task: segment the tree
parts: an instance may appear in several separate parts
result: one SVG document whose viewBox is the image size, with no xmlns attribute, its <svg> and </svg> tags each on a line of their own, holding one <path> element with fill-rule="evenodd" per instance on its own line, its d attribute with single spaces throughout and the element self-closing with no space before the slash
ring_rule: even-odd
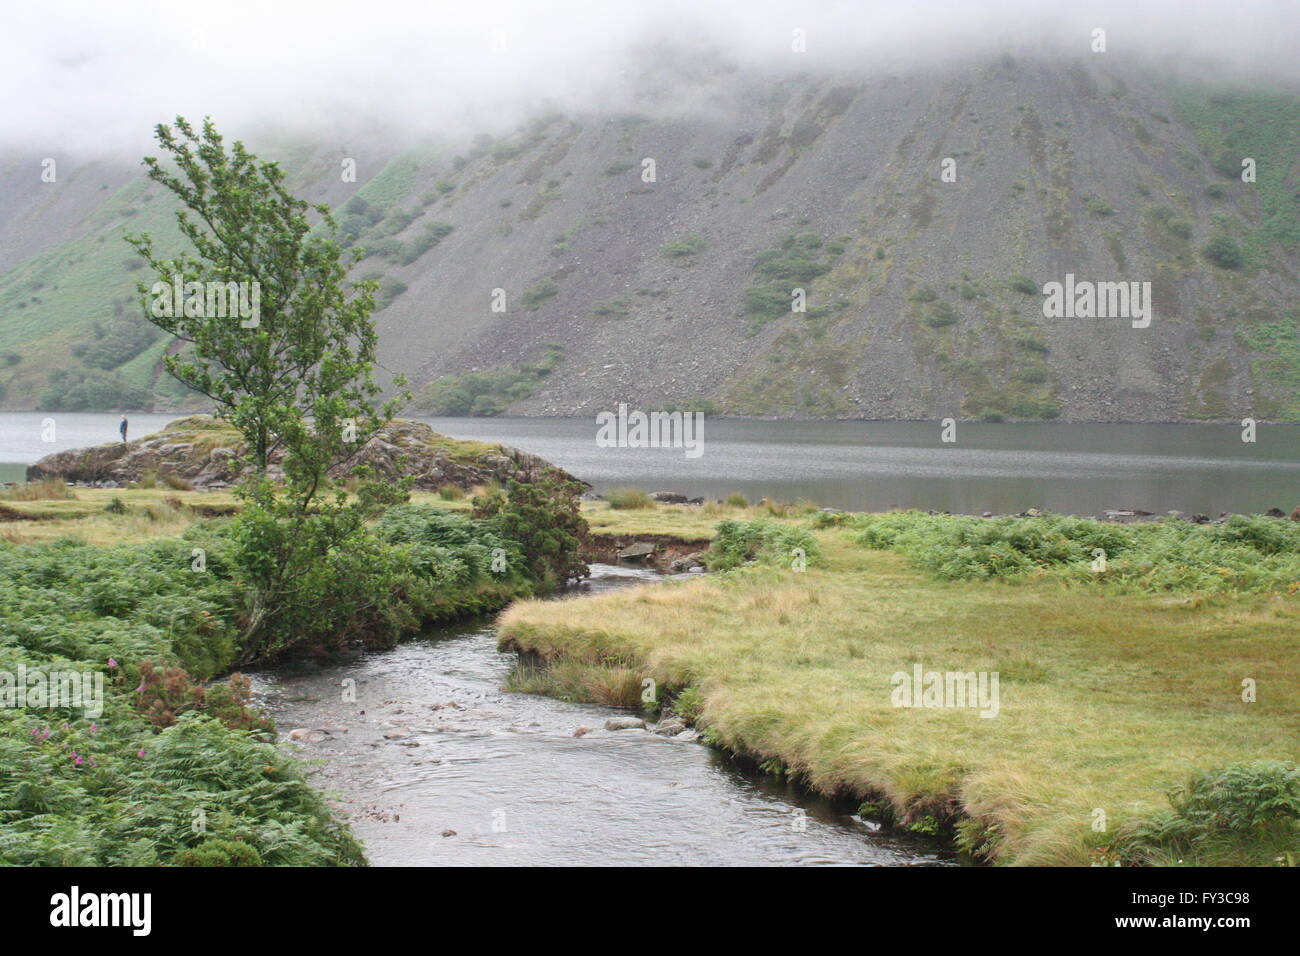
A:
<svg viewBox="0 0 1300 956">
<path fill-rule="evenodd" d="M 231 532 L 245 587 L 243 660 L 248 661 L 299 642 L 338 632 L 350 619 L 367 614 L 380 598 L 368 585 L 374 569 L 364 523 L 388 505 L 406 499 L 410 481 L 380 485 L 364 465 L 350 470 L 361 482 L 353 499 L 329 478 L 332 470 L 349 464 L 368 440 L 392 418 L 406 394 L 376 405 L 380 389 L 374 380 L 377 337 L 371 317 L 377 283 L 345 281 L 359 254 L 344 260 L 330 209 L 292 197 L 276 162 L 261 162 L 237 141 L 229 151 L 209 118 L 200 133 L 179 116 L 174 127 L 156 126 L 157 140 L 176 168 L 147 157 L 148 176 L 180 199 L 177 224 L 194 249 L 167 260 L 156 255 L 151 237 L 137 234 L 126 239 L 160 277 L 154 287 L 139 286 L 147 319 L 189 346 L 165 359 L 168 372 L 215 403 L 217 415 L 235 425 L 245 438 L 247 474 L 238 492 L 246 503 Z M 267 468 L 278 453 L 284 481 L 274 482 Z M 308 220 L 309 211 L 321 217 L 315 229 Z M 236 293 L 240 305 L 256 308 L 231 309 Z"/>
<path fill-rule="evenodd" d="M 160 123 L 155 130 L 159 145 L 174 161 L 176 172 L 153 156 L 143 159 L 149 176 L 181 200 L 176 222 L 197 253 L 183 252 L 174 259 L 160 259 L 148 234 L 130 235 L 127 240 L 160 277 L 154 287 L 139 286 L 147 320 L 191 347 L 165 358 L 167 370 L 181 382 L 214 401 L 217 413 L 243 432 L 254 471 L 263 476 L 273 452 L 289 448 L 297 455 L 346 457 L 345 444 L 357 449 L 396 412 L 395 400 L 377 409 L 372 402 L 381 390 L 373 380 L 377 336 L 371 319 L 377 282 L 344 283 L 360 253 L 350 253 L 348 262 L 332 237 L 337 228 L 328 208 L 295 198 L 283 187 L 285 175 L 275 162 L 261 162 L 237 141 L 228 152 L 211 119 L 204 120 L 201 134 L 180 116 L 174 128 Z M 231 284 L 247 283 L 257 293 L 257 315 L 251 318 L 229 308 L 216 308 L 208 291 Z M 183 288 L 183 308 L 159 308 L 162 295 L 177 282 Z M 313 231 L 307 212 L 319 213 L 322 228 Z"/>
</svg>

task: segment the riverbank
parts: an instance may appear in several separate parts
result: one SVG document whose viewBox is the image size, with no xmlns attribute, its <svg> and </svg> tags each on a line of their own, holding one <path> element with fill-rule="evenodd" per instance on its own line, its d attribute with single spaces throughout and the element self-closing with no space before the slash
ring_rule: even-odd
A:
<svg viewBox="0 0 1300 956">
<path fill-rule="evenodd" d="M 1298 846 L 1285 818 L 1279 835 L 1268 822 L 1256 834 L 1208 833 L 1184 846 L 1191 822 L 1172 812 L 1164 793 L 1186 784 L 1193 773 L 1263 761 L 1296 761 L 1300 736 L 1300 600 L 1292 588 L 1230 589 L 1212 593 L 1190 581 L 1145 586 L 1118 561 L 1114 580 L 1075 579 L 1046 570 L 1017 571 L 1014 580 L 946 578 L 917 565 L 917 555 L 867 546 L 857 525 L 811 529 L 807 516 L 772 520 L 809 529 L 820 555 L 799 574 L 788 563 L 747 565 L 722 574 L 555 603 L 519 601 L 498 620 L 504 645 L 559 664 L 567 693 L 593 700 L 648 678 L 714 741 L 795 776 L 820 792 L 860 797 L 883 818 L 920 831 L 948 831 L 964 850 L 1001 864 L 1216 863 L 1272 864 Z M 919 666 L 923 673 L 998 675 L 996 717 L 971 707 L 897 706 L 897 673 L 911 677 Z M 678 508 L 655 510 L 654 529 L 661 534 Z M 1253 774 L 1277 775 L 1257 766 L 1237 783 L 1248 788 Z M 1121 536 L 1146 531 L 1098 525 Z M 1291 521 L 1263 527 L 1290 534 Z M 1195 788 L 1184 809 L 1205 797 Z M 1038 519 L 1017 519 L 1028 530 Z"/>
</svg>

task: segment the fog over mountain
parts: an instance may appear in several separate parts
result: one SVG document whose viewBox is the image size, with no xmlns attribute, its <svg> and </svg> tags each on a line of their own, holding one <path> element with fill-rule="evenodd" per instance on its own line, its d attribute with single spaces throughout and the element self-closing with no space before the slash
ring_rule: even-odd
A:
<svg viewBox="0 0 1300 956">
<path fill-rule="evenodd" d="M 1182 0 L 1070 2 L 1036 0 L 800 3 L 775 0 L 620 0 L 616 2 L 347 2 L 331 0 L 304 5 L 238 0 L 176 4 L 160 0 L 107 4 L 63 1 L 10 7 L 4 17 L 13 43 L 0 65 L 0 143 L 80 153 L 143 149 L 152 124 L 177 114 L 217 116 L 227 129 L 245 135 L 262 126 L 311 134 L 381 128 L 436 135 L 507 129 L 548 103 L 566 111 L 614 111 L 651 105 L 662 111 L 692 111 L 708 104 L 655 97 L 636 83 L 641 69 L 667 55 L 700 65 L 725 62 L 744 72 L 853 71 L 863 75 L 951 66 L 980 56 L 1008 51 L 1047 59 L 1088 51 L 1093 29 L 1105 28 L 1109 53 L 1149 64 L 1170 59 L 1221 78 L 1231 74 L 1295 81 L 1300 74 L 1300 23 L 1289 0 Z M 794 31 L 803 31 L 805 52 L 792 51 Z"/>
</svg>

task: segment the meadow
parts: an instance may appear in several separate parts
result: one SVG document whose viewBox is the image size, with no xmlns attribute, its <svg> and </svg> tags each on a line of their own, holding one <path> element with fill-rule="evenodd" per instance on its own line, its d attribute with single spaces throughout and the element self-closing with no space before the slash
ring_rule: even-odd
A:
<svg viewBox="0 0 1300 956">
<path fill-rule="evenodd" d="M 1256 517 L 1292 549 L 1284 556 L 1264 554 L 1272 546 L 1225 527 L 1072 525 L 1073 543 L 1056 518 L 984 521 L 985 547 L 949 545 L 984 519 L 901 514 L 776 517 L 725 525 L 710 552 L 710 566 L 732 570 L 577 600 L 515 603 L 498 620 L 504 644 L 551 661 L 552 679 L 534 679 L 534 688 L 615 705 L 636 706 L 643 678 L 652 678 L 672 708 L 698 725 L 709 740 L 821 791 L 862 801 L 863 813 L 885 823 L 948 836 L 976 859 L 1020 865 L 1300 863 L 1300 699 L 1294 690 L 1300 677 L 1300 565 L 1296 523 Z M 991 720 L 970 708 L 895 707 L 892 677 L 919 664 L 927 671 L 999 674 L 1000 710 Z M 1093 572 L 1089 535 L 1106 541 L 1117 556 L 1105 573 Z M 1198 547 L 1237 534 L 1208 555 L 1231 568 L 1190 574 L 1179 567 L 1205 564 Z M 684 527 L 701 519 L 688 508 L 659 508 L 653 526 L 660 531 L 680 512 Z M 1245 570 L 1253 563 L 1277 571 L 1272 587 Z M 806 557 L 806 570 L 796 572 L 789 554 L 798 546 Z M 987 570 L 989 555 L 1005 560 L 1000 570 Z"/>
</svg>

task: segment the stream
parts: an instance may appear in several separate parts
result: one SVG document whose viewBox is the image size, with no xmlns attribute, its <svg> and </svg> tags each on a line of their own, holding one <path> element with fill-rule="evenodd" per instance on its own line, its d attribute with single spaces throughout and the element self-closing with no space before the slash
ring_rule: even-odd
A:
<svg viewBox="0 0 1300 956">
<path fill-rule="evenodd" d="M 363 654 L 345 663 L 285 663 L 253 675 L 259 704 L 274 715 L 283 737 L 296 728 L 314 732 L 297 745 L 303 759 L 322 759 L 315 784 L 332 792 L 341 814 L 351 822 L 373 865 L 952 865 L 953 857 L 906 835 L 886 834 L 854 815 L 853 807 L 818 797 L 777 777 L 760 773 L 695 739 L 662 737 L 643 730 L 606 731 L 603 724 L 621 711 L 502 690 L 518 658 L 497 650 L 497 635 L 489 622 L 438 629 L 387 651 Z M 593 564 L 591 579 L 567 594 L 593 593 L 662 579 L 654 570 Z"/>
</svg>

